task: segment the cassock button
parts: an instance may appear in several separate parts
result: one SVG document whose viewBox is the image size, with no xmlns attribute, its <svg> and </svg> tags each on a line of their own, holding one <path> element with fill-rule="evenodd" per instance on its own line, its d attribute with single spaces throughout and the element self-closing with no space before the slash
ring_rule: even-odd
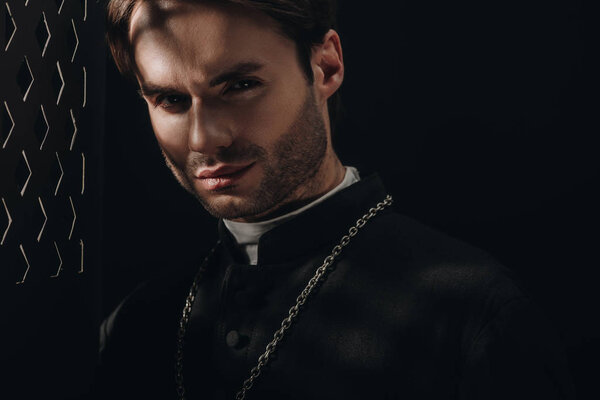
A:
<svg viewBox="0 0 600 400">
<path fill-rule="evenodd" d="M 229 347 L 234 348 L 240 345 L 241 339 L 240 334 L 235 330 L 231 330 L 233 331 L 228 332 L 226 336 L 226 343 Z"/>
</svg>

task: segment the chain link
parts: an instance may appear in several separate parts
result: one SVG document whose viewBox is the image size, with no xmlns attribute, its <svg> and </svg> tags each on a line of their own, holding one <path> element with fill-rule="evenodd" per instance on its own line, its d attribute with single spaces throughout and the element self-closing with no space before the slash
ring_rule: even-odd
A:
<svg viewBox="0 0 600 400">
<path fill-rule="evenodd" d="M 323 279 L 328 269 L 361 228 L 380 211 L 392 204 L 393 198 L 388 194 L 385 199 L 372 208 L 356 222 L 342 238 L 326 258 L 297 298 L 296 303 L 288 311 L 288 316 L 283 319 L 280 327 L 273 335 L 273 339 L 266 347 L 264 352 L 258 359 L 256 366 L 251 369 L 249 376 L 243 383 L 241 388 L 235 396 L 235 400 L 244 400 L 248 391 L 253 387 L 255 381 L 260 375 L 294 320 L 314 289 Z M 176 374 L 175 378 L 179 400 L 186 400 L 183 378 L 183 359 L 184 341 L 186 330 L 191 314 L 199 284 L 206 270 L 209 261 L 219 244 L 218 241 L 216 246 L 207 255 L 194 279 L 187 296 L 181 318 L 177 335 L 176 358 Z"/>
<path fill-rule="evenodd" d="M 203 261 L 193 281 L 188 293 L 182 313 L 177 335 L 177 342 L 175 358 L 175 378 L 177 393 L 180 400 L 186 400 L 185 389 L 183 381 L 183 372 L 184 340 L 188 323 L 190 318 L 193 306 L 200 282 L 206 271 L 209 259 L 212 257 L 221 241 L 217 241 L 216 245 L 212 248 Z"/>
</svg>

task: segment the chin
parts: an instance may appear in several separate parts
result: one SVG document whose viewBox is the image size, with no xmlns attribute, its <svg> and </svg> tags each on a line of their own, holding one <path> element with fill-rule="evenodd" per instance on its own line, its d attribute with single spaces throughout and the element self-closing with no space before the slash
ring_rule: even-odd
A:
<svg viewBox="0 0 600 400">
<path fill-rule="evenodd" d="M 242 218 L 254 214 L 252 204 L 255 203 L 251 200 L 243 197 L 227 194 L 212 194 L 208 196 L 203 196 L 195 195 L 209 214 L 216 218 L 227 219 L 231 219 Z"/>
</svg>

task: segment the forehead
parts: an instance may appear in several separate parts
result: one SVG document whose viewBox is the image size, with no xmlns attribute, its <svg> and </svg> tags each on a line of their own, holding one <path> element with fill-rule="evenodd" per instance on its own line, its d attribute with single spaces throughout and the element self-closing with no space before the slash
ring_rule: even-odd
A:
<svg viewBox="0 0 600 400">
<path fill-rule="evenodd" d="M 183 73 L 190 73 L 192 69 L 196 74 L 207 75 L 215 73 L 226 65 L 235 63 L 245 59 L 259 60 L 267 63 L 285 63 L 291 49 L 295 48 L 294 43 L 281 33 L 276 22 L 265 14 L 237 6 L 226 6 L 207 3 L 169 0 L 154 2 L 145 1 L 137 4 L 132 14 L 129 33 L 137 68 L 142 76 L 166 66 L 172 71 L 175 67 Z"/>
</svg>

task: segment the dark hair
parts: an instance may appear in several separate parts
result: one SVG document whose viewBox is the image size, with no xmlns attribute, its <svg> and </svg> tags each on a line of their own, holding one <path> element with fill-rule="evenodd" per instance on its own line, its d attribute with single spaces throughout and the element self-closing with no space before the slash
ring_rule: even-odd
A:
<svg viewBox="0 0 600 400">
<path fill-rule="evenodd" d="M 244 7 L 264 13 L 277 22 L 283 34 L 295 43 L 300 65 L 304 72 L 309 84 L 313 84 L 314 78 L 310 61 L 312 46 L 321 43 L 324 36 L 330 28 L 336 29 L 336 0 L 175 0 L 185 2 L 202 2 L 223 5 L 232 5 Z M 135 64 L 129 39 L 129 30 L 132 13 L 136 4 L 153 0 L 110 0 L 107 9 L 107 40 L 117 67 L 122 74 L 131 77 L 135 76 Z M 339 93 L 337 92 L 328 99 L 328 108 L 332 133 L 340 104 Z"/>
</svg>

